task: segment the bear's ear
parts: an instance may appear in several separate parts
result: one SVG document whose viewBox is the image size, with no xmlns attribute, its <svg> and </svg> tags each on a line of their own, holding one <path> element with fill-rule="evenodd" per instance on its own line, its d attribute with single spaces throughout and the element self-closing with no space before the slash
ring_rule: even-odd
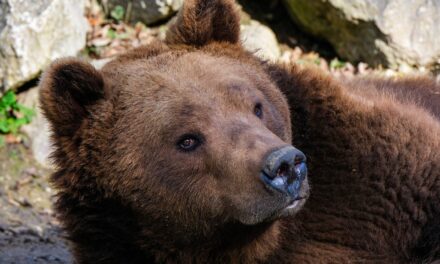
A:
<svg viewBox="0 0 440 264">
<path fill-rule="evenodd" d="M 73 58 L 66 58 L 57 60 L 51 64 L 44 74 L 40 82 L 40 105 L 46 118 L 50 121 L 54 133 L 61 136 L 69 136 L 73 135 L 89 112 L 92 106 L 104 97 L 104 83 L 102 75 L 90 64 Z"/>
<path fill-rule="evenodd" d="M 239 13 L 236 5 L 233 0 L 185 0 L 184 4 L 178 15 L 177 20 L 170 28 L 167 34 L 166 41 L 169 44 L 182 44 L 196 46 L 202 46 L 214 41 L 221 42 L 227 42 L 235 44 L 239 41 L 240 23 Z"/>
</svg>

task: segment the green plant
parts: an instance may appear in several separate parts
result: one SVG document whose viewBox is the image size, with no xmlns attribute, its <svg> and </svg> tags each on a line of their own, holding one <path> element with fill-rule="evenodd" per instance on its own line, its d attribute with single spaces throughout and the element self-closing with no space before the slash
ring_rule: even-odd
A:
<svg viewBox="0 0 440 264">
<path fill-rule="evenodd" d="M 124 13 L 125 13 L 124 7 L 118 5 L 114 7 L 110 13 L 110 16 L 117 21 L 121 21 L 124 17 Z"/>
<path fill-rule="evenodd" d="M 336 58 L 332 60 L 331 60 L 330 64 L 330 68 L 333 69 L 339 69 L 343 68 L 346 64 L 345 62 L 341 61 Z"/>
<path fill-rule="evenodd" d="M 107 37 L 113 39 L 117 38 L 117 34 L 115 30 L 113 29 L 109 29 L 107 32 Z"/>
<path fill-rule="evenodd" d="M 320 58 L 315 58 L 313 62 L 315 63 L 313 64 L 317 64 L 315 65 L 319 66 L 321 65 L 321 62 Z"/>
<path fill-rule="evenodd" d="M 92 45 L 90 46 L 86 46 L 84 50 L 84 53 L 88 56 L 99 56 L 100 52 L 98 48 L 96 46 Z"/>
<path fill-rule="evenodd" d="M 131 37 L 126 33 L 119 33 L 115 30 L 113 29 L 109 29 L 107 32 L 107 37 L 111 39 L 127 39 Z"/>
<path fill-rule="evenodd" d="M 34 115 L 34 111 L 18 103 L 16 97 L 15 93 L 12 91 L 7 91 L 0 99 L 0 134 L 9 134 L 7 133 L 17 134 L 18 130 L 22 125 L 30 123 Z M 0 139 L 0 144 L 3 142 L 4 145 L 4 139 Z"/>
</svg>

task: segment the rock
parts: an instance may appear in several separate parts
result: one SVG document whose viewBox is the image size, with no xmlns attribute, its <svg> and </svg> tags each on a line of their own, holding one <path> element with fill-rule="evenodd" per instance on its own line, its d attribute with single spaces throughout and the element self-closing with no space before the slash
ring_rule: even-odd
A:
<svg viewBox="0 0 440 264">
<path fill-rule="evenodd" d="M 241 40 L 245 48 L 261 58 L 266 60 L 275 61 L 279 59 L 281 55 L 280 49 L 275 35 L 271 29 L 264 25 L 252 19 L 248 24 L 241 24 Z"/>
<path fill-rule="evenodd" d="M 400 65 L 406 64 L 412 66 L 423 66 L 432 69 L 440 64 L 440 2 L 431 0 L 315 0 L 311 1 L 293 0 L 284 0 L 285 4 L 295 21 L 307 31 L 314 35 L 328 40 L 334 47 L 339 55 L 345 59 L 355 62 L 363 61 L 373 65 L 381 64 L 396 68 Z"/>
<path fill-rule="evenodd" d="M 122 6 L 126 12 L 124 19 L 132 23 L 141 22 L 147 25 L 151 24 L 170 17 L 177 12 L 182 5 L 184 0 L 103 0 L 102 2 L 106 11 L 109 13 L 118 5 Z"/>
<path fill-rule="evenodd" d="M 97 59 L 90 61 L 90 62 L 95 68 L 99 70 L 103 68 L 107 63 L 114 59 L 115 58 L 106 58 L 102 59 Z"/>
<path fill-rule="evenodd" d="M 33 109 L 37 113 L 33 118 L 31 123 L 23 126 L 20 130 L 27 135 L 30 141 L 31 150 L 34 157 L 37 162 L 41 165 L 46 168 L 51 168 L 52 166 L 49 157 L 52 151 L 50 140 L 49 124 L 41 112 L 39 105 L 39 88 L 32 88 L 25 92 L 19 94 L 18 101 L 22 104 L 29 108 Z"/>
<path fill-rule="evenodd" d="M 0 0 L 0 95 L 4 90 L 15 88 L 28 81 L 34 78 L 53 60 L 62 57 L 76 55 L 78 51 L 85 47 L 88 24 L 84 16 L 84 0 L 78 0 L 74 1 L 68 0 L 36 0 L 32 1 L 20 0 Z"/>
<path fill-rule="evenodd" d="M 8 15 L 9 10 L 9 6 L 7 2 L 3 0 L 0 0 L 0 32 L 6 25 L 7 20 L 6 18 L 7 13 Z"/>
</svg>

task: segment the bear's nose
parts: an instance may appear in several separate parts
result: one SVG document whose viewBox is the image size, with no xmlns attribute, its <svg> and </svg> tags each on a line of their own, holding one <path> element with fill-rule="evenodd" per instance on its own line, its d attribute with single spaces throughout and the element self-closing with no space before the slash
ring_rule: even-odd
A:
<svg viewBox="0 0 440 264">
<path fill-rule="evenodd" d="M 299 192 L 302 182 L 307 175 L 306 158 L 302 152 L 292 146 L 287 146 L 274 151 L 266 158 L 262 172 L 263 181 L 267 184 L 276 189 L 295 197 Z"/>
</svg>

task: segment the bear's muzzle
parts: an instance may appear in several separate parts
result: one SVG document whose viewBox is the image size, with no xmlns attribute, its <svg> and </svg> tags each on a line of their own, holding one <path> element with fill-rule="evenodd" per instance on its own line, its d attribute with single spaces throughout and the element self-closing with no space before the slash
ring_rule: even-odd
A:
<svg viewBox="0 0 440 264">
<path fill-rule="evenodd" d="M 292 200 L 301 199 L 299 196 L 302 184 L 307 176 L 306 156 L 301 151 L 291 146 L 286 146 L 274 151 L 268 155 L 264 164 L 261 174 L 261 178 L 266 185 L 280 192 L 289 196 Z"/>
</svg>

